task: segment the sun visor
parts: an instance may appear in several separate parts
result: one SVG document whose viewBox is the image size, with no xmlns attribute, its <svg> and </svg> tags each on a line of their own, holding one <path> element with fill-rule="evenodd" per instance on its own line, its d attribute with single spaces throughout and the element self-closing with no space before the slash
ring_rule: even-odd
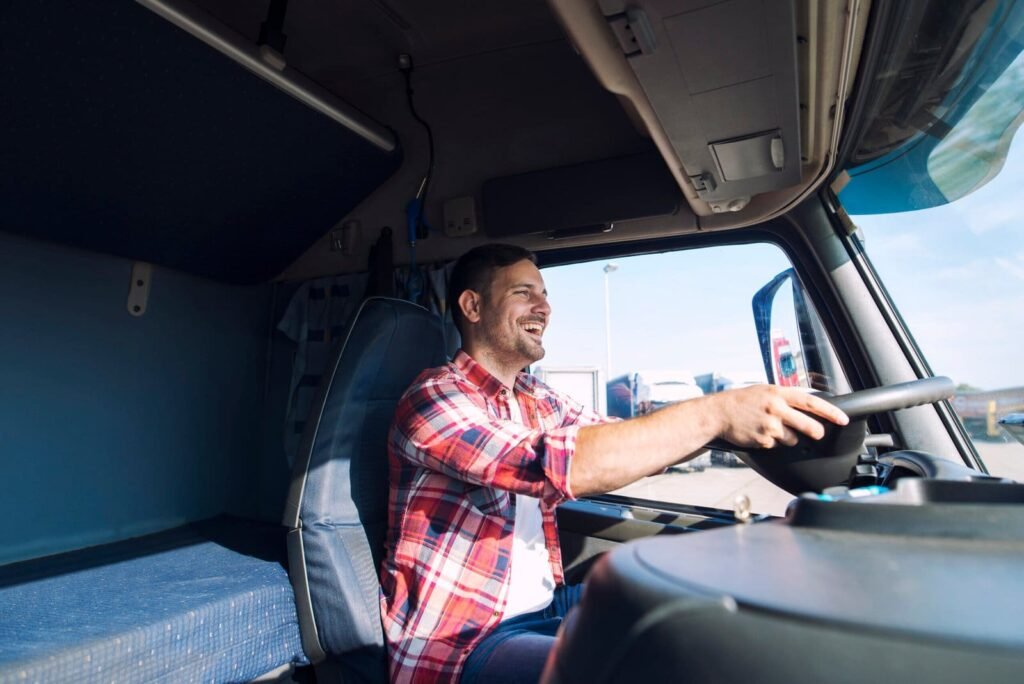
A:
<svg viewBox="0 0 1024 684">
<path fill-rule="evenodd" d="M 671 215 L 677 212 L 683 199 L 682 193 L 659 154 L 652 152 L 491 179 L 484 184 L 482 193 L 484 222 L 484 230 L 489 237 L 496 238 L 544 232 L 554 239 L 611 230 L 615 222 L 627 220 Z"/>
<path fill-rule="evenodd" d="M 629 64 L 639 81 L 698 195 L 717 212 L 741 210 L 753 195 L 787 187 L 800 182 L 801 164 L 795 18 L 792 1 L 732 0 L 721 2 L 698 2 L 694 0 L 644 0 L 640 3 L 605 0 L 601 8 Z"/>
</svg>

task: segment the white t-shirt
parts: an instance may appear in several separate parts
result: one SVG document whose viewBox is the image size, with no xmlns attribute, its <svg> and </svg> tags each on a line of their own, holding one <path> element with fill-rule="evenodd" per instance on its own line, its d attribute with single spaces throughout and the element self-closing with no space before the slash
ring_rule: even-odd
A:
<svg viewBox="0 0 1024 684">
<path fill-rule="evenodd" d="M 543 531 L 543 522 L 539 499 L 515 493 L 516 514 L 515 518 L 508 597 L 502 620 L 543 609 L 552 601 L 555 583 L 551 569 Z M 525 425 L 517 400 L 513 394 L 510 399 L 511 420 Z"/>
</svg>

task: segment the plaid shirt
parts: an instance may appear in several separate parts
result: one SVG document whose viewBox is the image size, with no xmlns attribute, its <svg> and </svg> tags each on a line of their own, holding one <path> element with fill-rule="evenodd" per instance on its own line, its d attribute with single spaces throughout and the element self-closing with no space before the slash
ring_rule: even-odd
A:
<svg viewBox="0 0 1024 684">
<path fill-rule="evenodd" d="M 608 420 L 524 373 L 519 373 L 514 387 L 525 425 L 511 421 L 509 390 L 461 350 L 450 364 L 423 372 L 400 400 L 389 436 L 389 526 L 382 572 L 382 616 L 389 651 L 391 679 L 396 682 L 451 681 L 457 679 L 467 656 L 485 635 L 500 622 L 508 599 L 516 492 L 540 499 L 546 545 L 556 583 L 564 582 L 555 518 L 555 505 L 573 497 L 568 475 L 579 428 Z"/>
</svg>

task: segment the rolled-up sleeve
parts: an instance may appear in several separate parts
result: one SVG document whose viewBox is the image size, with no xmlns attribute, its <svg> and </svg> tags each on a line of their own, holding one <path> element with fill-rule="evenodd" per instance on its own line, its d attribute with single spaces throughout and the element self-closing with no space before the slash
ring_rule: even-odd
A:
<svg viewBox="0 0 1024 684">
<path fill-rule="evenodd" d="M 494 418 L 489 414 L 483 397 L 449 378 L 434 378 L 412 387 L 399 403 L 390 436 L 392 452 L 416 464 L 468 483 L 536 497 L 549 506 L 574 497 L 568 480 L 580 424 L 565 424 L 546 431 Z"/>
<path fill-rule="evenodd" d="M 604 416 L 585 406 L 568 395 L 556 392 L 548 388 L 555 398 L 562 412 L 561 425 L 583 427 L 621 421 L 616 417 Z"/>
</svg>

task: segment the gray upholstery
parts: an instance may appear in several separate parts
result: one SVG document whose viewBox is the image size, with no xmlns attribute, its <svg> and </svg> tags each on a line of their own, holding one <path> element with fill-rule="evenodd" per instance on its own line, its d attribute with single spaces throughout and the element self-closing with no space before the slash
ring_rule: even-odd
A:
<svg viewBox="0 0 1024 684">
<path fill-rule="evenodd" d="M 439 317 L 418 306 L 397 299 L 368 298 L 353 318 L 333 366 L 326 372 L 296 462 L 284 522 L 289 529 L 289 561 L 306 654 L 315 662 L 322 661 L 341 671 L 345 681 L 380 681 L 385 677 L 383 634 L 380 620 L 378 575 L 387 523 L 387 478 L 386 434 L 398 399 L 422 370 L 445 363 L 444 343 Z"/>
</svg>

